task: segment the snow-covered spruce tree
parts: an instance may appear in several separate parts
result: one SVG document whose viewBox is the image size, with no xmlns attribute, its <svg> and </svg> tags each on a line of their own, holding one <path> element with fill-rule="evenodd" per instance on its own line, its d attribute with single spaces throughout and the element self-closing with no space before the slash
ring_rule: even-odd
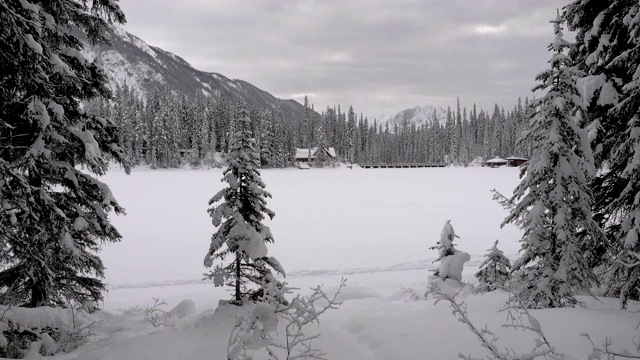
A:
<svg viewBox="0 0 640 360">
<path fill-rule="evenodd" d="M 81 36 L 95 42 L 106 42 L 104 35 L 111 22 L 123 23 L 126 19 L 117 4 L 110 0 L 79 1 L 65 0 L 24 0 L 20 1 L 0 1 L 0 128 L 0 304 L 34 307 L 48 305 L 66 306 L 71 302 L 99 301 L 105 286 L 99 278 L 103 276 L 103 265 L 96 253 L 101 243 L 117 241 L 122 237 L 110 223 L 107 216 L 110 211 L 123 212 L 107 186 L 93 176 L 106 173 L 110 158 L 129 168 L 121 143 L 119 130 L 109 119 L 87 115 L 81 106 L 82 102 L 109 95 L 104 74 L 96 64 L 88 62 L 80 53 L 82 47 Z"/>
<path fill-rule="evenodd" d="M 316 130 L 317 135 L 315 137 L 317 141 L 316 148 L 316 154 L 315 165 L 318 167 L 324 167 L 327 161 L 327 155 L 328 147 L 324 127 L 324 119 L 320 119 L 319 124 Z"/>
<path fill-rule="evenodd" d="M 511 202 L 515 204 L 503 224 L 521 221 L 524 231 L 521 241 L 523 254 L 513 265 L 513 270 L 522 270 L 524 274 L 520 296 L 525 307 L 540 308 L 574 306 L 576 294 L 589 293 L 591 288 L 597 281 L 581 251 L 586 245 L 596 242 L 604 235 L 592 217 L 591 208 L 593 202 L 588 184 L 594 172 L 591 152 L 587 138 L 587 132 L 578 126 L 581 102 L 575 80 L 582 74 L 574 68 L 571 60 L 566 53 L 571 46 L 562 36 L 563 19 L 559 16 L 553 20 L 555 39 L 548 48 L 553 54 L 549 62 L 552 67 L 537 76 L 537 80 L 541 82 L 534 90 L 545 90 L 546 94 L 534 102 L 534 111 L 530 121 L 530 128 L 524 135 L 525 140 L 535 144 L 534 155 L 523 172 L 521 182 L 515 189 Z"/>
<path fill-rule="evenodd" d="M 275 142 L 274 119 L 272 111 L 262 111 L 260 114 L 260 126 L 262 130 L 260 136 L 261 139 L 260 144 L 260 162 L 262 167 L 274 167 L 275 161 Z"/>
<path fill-rule="evenodd" d="M 433 262 L 438 261 L 447 256 L 453 255 L 456 252 L 455 245 L 453 242 L 455 238 L 459 238 L 459 236 L 455 234 L 455 230 L 451 224 L 451 220 L 447 220 L 441 232 L 440 239 L 436 244 L 437 245 L 429 248 L 433 250 L 438 250 L 439 254 L 438 258 Z"/>
<path fill-rule="evenodd" d="M 494 244 L 485 256 L 486 258 L 481 265 L 479 271 L 474 275 L 479 281 L 479 291 L 493 291 L 499 286 L 503 286 L 507 285 L 511 277 L 510 273 L 511 267 L 511 263 L 510 261 L 497 246 L 499 241 L 497 239 Z"/>
<path fill-rule="evenodd" d="M 606 233 L 608 242 L 599 245 L 594 255 L 602 268 L 608 270 L 601 282 L 607 286 L 606 296 L 620 296 L 624 306 L 629 297 L 636 299 L 640 298 L 640 266 L 628 267 L 622 263 L 635 263 L 637 259 L 632 254 L 640 252 L 640 165 L 640 6 L 637 1 L 625 0 L 600 1 L 596 0 L 574 0 L 567 5 L 565 15 L 570 29 L 576 32 L 577 46 L 573 56 L 586 75 L 580 80 L 583 87 L 583 100 L 587 106 L 590 122 L 589 126 L 596 166 L 599 171 L 592 184 L 595 199 L 594 217 Z"/>
<path fill-rule="evenodd" d="M 264 190 L 265 186 L 260 177 L 259 168 L 259 155 L 250 128 L 250 122 L 245 109 L 240 111 L 235 134 L 230 143 L 230 152 L 228 158 L 229 166 L 223 173 L 223 180 L 229 184 L 210 199 L 208 211 L 212 219 L 212 224 L 218 228 L 211 238 L 211 244 L 204 260 L 205 267 L 212 267 L 215 260 L 220 260 L 223 265 L 217 265 L 206 277 L 213 280 L 216 286 L 228 285 L 234 288 L 232 303 L 240 305 L 246 300 L 286 303 L 281 283 L 272 275 L 271 268 L 284 276 L 284 270 L 274 257 L 267 257 L 266 243 L 274 242 L 269 228 L 261 222 L 267 215 L 271 219 L 275 214 L 266 205 L 266 201 L 271 195 Z M 258 289 L 250 288 L 252 284 L 257 285 Z M 229 256 L 233 261 L 226 261 Z"/>
</svg>

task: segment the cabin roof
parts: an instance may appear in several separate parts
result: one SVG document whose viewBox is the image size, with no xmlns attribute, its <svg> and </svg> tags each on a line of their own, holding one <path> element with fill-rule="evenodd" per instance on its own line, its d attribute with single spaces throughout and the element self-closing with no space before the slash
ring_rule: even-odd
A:
<svg viewBox="0 0 640 360">
<path fill-rule="evenodd" d="M 486 161 L 485 161 L 486 163 L 495 164 L 506 164 L 508 161 L 505 159 L 497 157 L 494 158 Z"/>
<path fill-rule="evenodd" d="M 506 160 L 517 160 L 528 161 L 528 159 L 526 158 L 521 157 L 517 157 L 511 156 L 512 157 L 507 157 Z"/>
<path fill-rule="evenodd" d="M 296 152 L 295 157 L 297 159 L 301 159 L 305 160 L 309 158 L 309 153 L 311 158 L 311 159 L 315 159 L 318 149 L 319 148 L 315 147 L 310 149 L 308 148 L 296 148 Z M 334 148 L 330 146 L 327 150 L 327 155 L 331 157 L 331 158 L 335 158 L 336 157 L 336 153 Z"/>
</svg>

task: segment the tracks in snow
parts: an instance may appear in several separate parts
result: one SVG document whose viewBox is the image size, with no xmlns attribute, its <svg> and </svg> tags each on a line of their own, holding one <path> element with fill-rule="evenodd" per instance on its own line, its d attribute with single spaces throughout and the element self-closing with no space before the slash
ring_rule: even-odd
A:
<svg viewBox="0 0 640 360">
<path fill-rule="evenodd" d="M 432 263 L 433 259 L 427 259 L 409 263 L 401 263 L 383 267 L 352 268 L 342 269 L 307 269 L 295 270 L 287 273 L 287 279 L 296 278 L 312 277 L 335 276 L 345 276 L 363 274 L 389 272 L 420 270 L 431 270 L 436 268 L 437 264 Z M 147 281 L 143 282 L 113 283 L 108 285 L 108 290 L 128 289 L 177 286 L 201 284 L 206 283 L 200 279 L 169 279 L 167 280 Z M 479 267 L 484 259 L 482 256 L 473 256 L 471 260 L 465 265 L 471 267 Z"/>
</svg>

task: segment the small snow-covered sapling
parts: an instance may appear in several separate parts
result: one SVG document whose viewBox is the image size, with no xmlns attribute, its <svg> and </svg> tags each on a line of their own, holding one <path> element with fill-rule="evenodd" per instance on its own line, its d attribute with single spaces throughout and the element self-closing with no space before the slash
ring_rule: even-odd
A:
<svg viewBox="0 0 640 360">
<path fill-rule="evenodd" d="M 436 246 L 429 248 L 432 249 L 437 249 L 439 252 L 439 257 L 433 262 L 441 261 L 439 268 L 434 271 L 434 275 L 444 279 L 450 278 L 461 282 L 462 278 L 463 264 L 471 259 L 468 253 L 462 251 L 456 250 L 453 241 L 455 238 L 459 238 L 450 222 L 452 220 L 448 220 L 445 224 L 441 232 L 440 239 Z"/>
<path fill-rule="evenodd" d="M 501 286 L 505 286 L 510 281 L 511 277 L 510 271 L 511 269 L 511 265 L 510 261 L 497 246 L 498 244 L 498 240 L 496 240 L 492 248 L 489 249 L 484 261 L 481 265 L 479 271 L 474 275 L 479 281 L 478 291 L 492 291 Z"/>
</svg>

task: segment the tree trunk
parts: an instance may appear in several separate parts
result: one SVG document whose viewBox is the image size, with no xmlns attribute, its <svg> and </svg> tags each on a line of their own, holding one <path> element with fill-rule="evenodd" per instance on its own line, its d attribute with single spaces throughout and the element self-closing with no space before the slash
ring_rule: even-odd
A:
<svg viewBox="0 0 640 360">
<path fill-rule="evenodd" d="M 241 283 L 241 258 L 240 254 L 236 254 L 236 273 L 235 294 L 235 300 L 238 306 L 242 306 L 241 289 L 240 291 Z"/>
<path fill-rule="evenodd" d="M 48 299 L 47 292 L 45 287 L 43 283 L 39 280 L 35 280 L 31 287 L 31 301 L 25 306 L 28 307 L 33 308 L 46 305 Z"/>
</svg>

